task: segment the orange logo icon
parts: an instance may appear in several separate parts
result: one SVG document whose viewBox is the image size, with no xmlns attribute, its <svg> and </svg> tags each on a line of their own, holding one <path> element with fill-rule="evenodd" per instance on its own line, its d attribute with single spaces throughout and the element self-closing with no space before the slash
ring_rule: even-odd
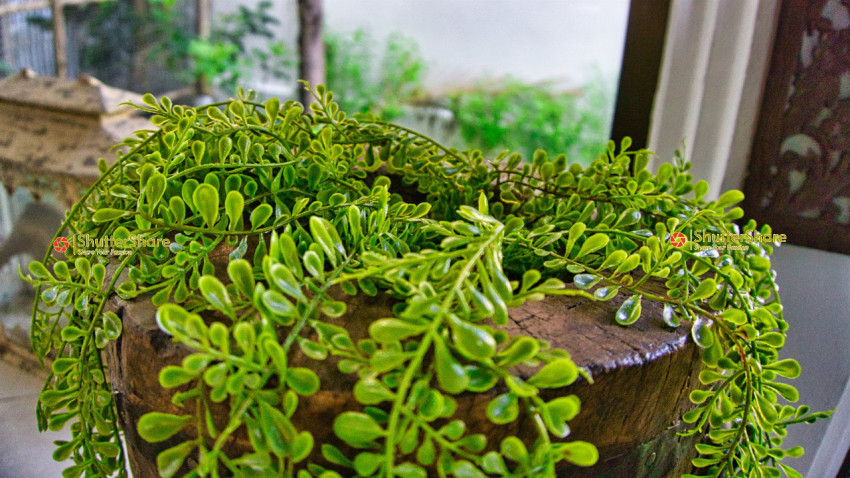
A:
<svg viewBox="0 0 850 478">
<path fill-rule="evenodd" d="M 678 248 L 683 247 L 686 242 L 686 237 L 683 233 L 679 232 L 675 232 L 670 235 L 670 241 L 672 245 Z"/>
<path fill-rule="evenodd" d="M 69 242 L 67 238 L 63 237 L 59 237 L 54 241 L 53 246 L 54 250 L 60 253 L 65 252 L 69 247 Z"/>
</svg>

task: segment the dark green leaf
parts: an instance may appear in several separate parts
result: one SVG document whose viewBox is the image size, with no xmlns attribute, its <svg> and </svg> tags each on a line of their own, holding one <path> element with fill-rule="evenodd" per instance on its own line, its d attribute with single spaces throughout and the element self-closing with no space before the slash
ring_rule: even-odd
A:
<svg viewBox="0 0 850 478">
<path fill-rule="evenodd" d="M 641 303 L 642 295 L 633 295 L 623 302 L 623 303 L 616 313 L 615 317 L 618 324 L 625 326 L 633 324 L 640 317 L 641 311 Z"/>
</svg>

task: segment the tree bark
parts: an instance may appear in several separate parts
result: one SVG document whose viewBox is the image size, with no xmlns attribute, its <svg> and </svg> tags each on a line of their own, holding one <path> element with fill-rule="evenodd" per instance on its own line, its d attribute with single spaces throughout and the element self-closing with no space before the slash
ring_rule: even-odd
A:
<svg viewBox="0 0 850 478">
<path fill-rule="evenodd" d="M 53 21 L 53 29 L 54 41 L 53 45 L 55 65 L 55 73 L 58 78 L 66 78 L 68 75 L 67 55 L 66 48 L 67 44 L 66 23 L 63 7 L 64 3 L 60 0 L 51 0 L 51 6 Z"/>
<path fill-rule="evenodd" d="M 325 84 L 325 59 L 324 44 L 322 36 L 322 0 L 298 0 L 299 20 L 299 34 L 298 38 L 300 59 L 299 68 L 300 79 L 308 82 L 310 86 L 314 88 L 319 84 Z M 309 112 L 309 105 L 315 100 L 305 88 L 300 88 L 300 99 Z"/>
<path fill-rule="evenodd" d="M 200 40 L 205 40 L 209 39 L 211 31 L 211 0 L 195 0 L 196 19 L 195 24 L 197 35 Z M 195 94 L 198 96 L 210 94 L 210 88 L 209 79 L 205 73 L 199 73 L 195 80 Z"/>
</svg>

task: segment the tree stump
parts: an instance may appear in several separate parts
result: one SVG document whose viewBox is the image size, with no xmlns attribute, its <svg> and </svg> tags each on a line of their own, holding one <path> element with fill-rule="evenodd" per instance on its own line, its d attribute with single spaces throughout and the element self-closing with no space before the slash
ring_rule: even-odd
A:
<svg viewBox="0 0 850 478">
<path fill-rule="evenodd" d="M 581 399 L 581 413 L 568 424 L 573 431 L 567 440 L 586 440 L 598 446 L 600 461 L 591 468 L 567 467 L 558 470 L 558 476 L 583 477 L 678 477 L 690 469 L 695 437 L 681 438 L 676 433 L 685 429 L 679 417 L 691 407 L 687 394 L 699 385 L 697 376 L 702 367 L 699 350 L 689 338 L 689 327 L 667 328 L 662 321 L 662 304 L 644 299 L 642 318 L 628 328 L 615 325 L 614 313 L 627 296 L 623 294 L 606 303 L 556 295 L 512 310 L 509 331 L 543 339 L 570 352 L 574 361 L 592 374 L 593 385 L 581 379 L 569 387 L 545 391 L 544 400 L 574 393 Z M 155 307 L 142 297 L 130 302 L 113 297 L 109 307 L 123 318 L 123 335 L 108 348 L 107 361 L 129 452 L 129 462 L 136 478 L 156 477 L 156 453 L 191 437 L 191 429 L 184 436 L 156 444 L 147 443 L 137 435 L 136 424 L 142 415 L 151 411 L 190 413 L 171 404 L 172 390 L 164 390 L 158 383 L 158 370 L 167 365 L 177 365 L 191 351 L 175 343 L 155 325 Z M 300 355 L 300 350 L 290 357 L 290 365 L 312 367 L 319 375 L 323 387 L 315 396 L 303 397 L 292 421 L 297 428 L 311 430 L 317 444 L 333 439 L 332 422 L 341 411 L 360 408 L 351 392 L 357 376 L 338 373 L 334 357 L 319 362 Z M 505 391 L 497 387 L 485 394 L 458 394 L 458 417 L 465 420 L 471 433 L 485 433 L 492 448 L 510 433 L 533 438 L 531 424 L 521 420 L 508 426 L 493 426 L 485 416 L 488 400 Z M 345 298 L 349 310 L 342 318 L 329 321 L 347 328 L 354 340 L 365 337 L 368 321 L 391 315 L 388 296 L 370 297 L 362 295 Z M 247 438 L 236 434 L 228 447 L 237 454 L 247 450 Z M 224 404 L 216 417 L 224 421 L 228 414 Z M 323 462 L 317 445 L 310 459 Z M 346 449 L 338 439 L 335 444 Z"/>
</svg>

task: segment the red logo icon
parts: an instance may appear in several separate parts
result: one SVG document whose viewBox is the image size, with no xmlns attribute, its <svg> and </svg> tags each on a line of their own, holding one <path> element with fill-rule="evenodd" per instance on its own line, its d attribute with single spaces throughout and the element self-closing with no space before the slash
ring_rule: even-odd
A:
<svg viewBox="0 0 850 478">
<path fill-rule="evenodd" d="M 69 247 L 69 242 L 67 238 L 63 237 L 59 237 L 54 241 L 53 246 L 54 250 L 60 253 L 65 252 Z"/>
<path fill-rule="evenodd" d="M 686 237 L 683 233 L 679 232 L 675 232 L 670 235 L 670 241 L 672 245 L 678 248 L 683 247 L 686 242 Z"/>
</svg>

